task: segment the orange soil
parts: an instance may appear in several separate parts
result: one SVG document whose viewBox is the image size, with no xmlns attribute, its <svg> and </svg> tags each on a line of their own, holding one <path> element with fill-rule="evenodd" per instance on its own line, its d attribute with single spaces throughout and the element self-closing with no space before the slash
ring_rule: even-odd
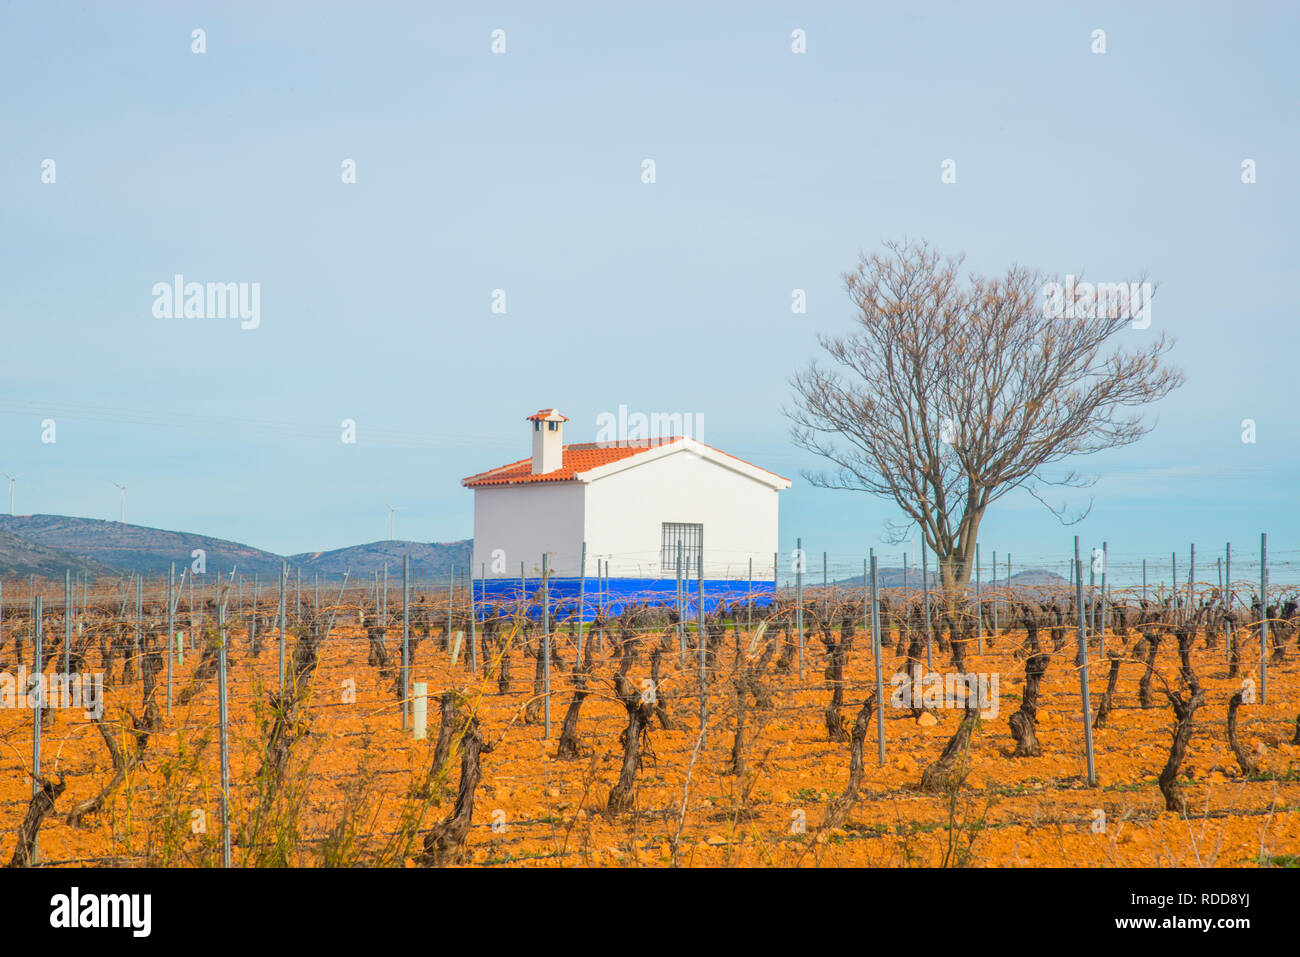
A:
<svg viewBox="0 0 1300 957">
<path fill-rule="evenodd" d="M 970 751 L 969 775 L 956 800 L 917 790 L 922 770 L 939 755 L 962 712 L 939 710 L 937 726 L 923 727 L 906 710 L 886 708 L 886 762 L 877 765 L 875 717 L 867 735 L 862 795 L 842 829 L 820 832 L 828 801 L 845 788 L 850 746 L 827 741 L 822 650 L 808 643 L 803 674 L 767 675 L 776 707 L 747 714 L 749 776 L 725 774 L 735 726 L 730 690 L 714 684 L 707 737 L 691 765 L 699 735 L 693 660 L 681 674 L 676 654 L 664 657 L 662 686 L 681 730 L 664 731 L 655 720 L 638 782 L 636 812 L 610 817 L 601 812 L 623 759 L 618 737 L 627 717 L 613 696 L 609 655 L 600 655 L 579 726 L 588 754 L 570 762 L 555 759 L 555 744 L 571 692 L 567 676 L 553 672 L 551 740 L 521 717 L 532 683 L 534 660 L 513 652 L 513 693 L 497 695 L 495 678 L 476 679 L 427 638 L 418 650 L 411 680 L 429 682 L 429 738 L 419 743 L 403 730 L 396 700 L 367 660 L 367 643 L 358 628 L 337 629 L 323 650 L 309 706 L 310 734 L 295 746 L 295 775 L 309 791 L 294 863 L 313 864 L 316 840 L 335 822 L 363 770 L 378 772 L 363 803 L 362 830 L 377 848 L 397 826 L 414 774 L 428 764 L 438 724 L 437 692 L 459 687 L 475 707 L 488 743 L 468 847 L 474 865 L 667 866 L 680 819 L 679 865 L 712 866 L 917 865 L 1252 866 L 1263 858 L 1300 855 L 1300 749 L 1291 742 L 1300 695 L 1296 661 L 1269 666 L 1267 705 L 1245 705 L 1239 716 L 1239 738 L 1260 760 L 1261 780 L 1244 780 L 1226 740 L 1226 701 L 1242 682 L 1226 678 L 1223 649 L 1206 650 L 1200 637 L 1193 662 L 1207 695 L 1182 767 L 1188 816 L 1167 812 L 1155 780 L 1167 758 L 1173 717 L 1157 679 L 1154 708 L 1140 709 L 1136 690 L 1144 665 L 1124 663 L 1109 726 L 1094 732 L 1098 788 L 1087 787 L 1078 679 L 1071 650 L 1053 657 L 1042 686 L 1038 726 L 1043 758 L 1014 759 L 1006 720 L 1018 706 L 1025 668 L 1010 655 L 1019 637 L 1001 637 L 995 649 L 968 659 L 968 671 L 1000 673 L 1000 712 L 977 727 Z M 103 740 L 80 710 L 58 710 L 43 737 L 42 773 L 64 776 L 68 786 L 39 835 L 40 860 L 211 865 L 221 863 L 216 678 L 150 739 L 145 759 L 103 811 L 74 829 L 64 819 L 72 803 L 95 794 L 112 773 Z M 252 704 L 276 683 L 278 652 L 274 636 L 255 662 L 242 638 L 233 646 L 230 685 L 232 814 L 236 831 L 252 812 L 262 733 Z M 8 860 L 30 795 L 31 713 L 0 709 L 0 863 Z M 860 633 L 847 671 L 844 715 L 849 726 L 875 681 L 868 642 Z M 106 691 L 105 717 L 120 728 L 124 707 L 141 712 L 140 681 Z M 450 813 L 460 766 L 453 762 L 446 784 L 421 823 L 425 830 Z M 1157 669 L 1177 687 L 1177 642 L 1163 641 Z M 1106 665 L 1094 648 L 1090 672 L 1094 709 L 1105 688 Z M 186 685 L 199 653 L 188 651 L 175 679 L 175 694 Z M 649 672 L 647 640 L 631 676 L 637 685 Z M 885 696 L 901 660 L 885 649 Z M 168 814 L 180 842 L 168 857 L 163 850 Z M 1243 650 L 1245 676 L 1259 669 L 1248 642 Z M 342 702 L 347 678 L 356 681 L 356 703 Z M 192 833 L 195 810 L 206 814 L 206 833 Z M 178 727 L 185 733 L 187 761 L 178 757 Z M 1105 831 L 1095 832 L 1098 808 L 1105 814 Z M 722 677 L 732 656 L 729 628 Z M 935 670 L 948 667 L 935 647 Z M 164 671 L 157 700 L 165 702 Z"/>
</svg>

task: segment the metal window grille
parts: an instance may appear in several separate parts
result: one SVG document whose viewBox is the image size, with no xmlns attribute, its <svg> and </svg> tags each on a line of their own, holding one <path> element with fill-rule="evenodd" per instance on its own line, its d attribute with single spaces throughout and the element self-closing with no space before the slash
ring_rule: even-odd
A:
<svg viewBox="0 0 1300 957">
<path fill-rule="evenodd" d="M 703 524 L 671 523 L 662 523 L 662 534 L 661 574 L 665 577 L 676 577 L 678 544 L 682 546 L 682 573 L 684 578 L 692 578 L 699 572 L 702 555 Z"/>
</svg>

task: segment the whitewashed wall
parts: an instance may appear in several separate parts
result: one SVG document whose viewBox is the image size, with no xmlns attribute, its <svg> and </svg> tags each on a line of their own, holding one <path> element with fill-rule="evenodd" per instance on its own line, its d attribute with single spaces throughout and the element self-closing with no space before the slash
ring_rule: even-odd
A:
<svg viewBox="0 0 1300 957">
<path fill-rule="evenodd" d="M 529 577 L 540 574 L 541 556 L 544 551 L 552 552 L 553 572 L 558 575 L 576 574 L 583 533 L 583 486 L 578 483 L 541 483 L 532 485 L 474 488 L 474 548 L 473 569 L 476 577 L 486 564 L 488 577 L 518 578 L 521 560 Z M 506 565 L 504 573 L 493 573 L 493 549 L 504 549 Z"/>
<path fill-rule="evenodd" d="M 611 556 L 611 574 L 616 577 L 659 577 L 663 522 L 702 523 L 703 527 L 705 577 L 745 577 L 748 559 L 753 557 L 756 579 L 770 578 L 772 555 L 778 544 L 778 492 L 760 482 L 683 450 L 592 481 L 587 487 L 584 531 L 593 574 L 595 557 Z"/>
</svg>

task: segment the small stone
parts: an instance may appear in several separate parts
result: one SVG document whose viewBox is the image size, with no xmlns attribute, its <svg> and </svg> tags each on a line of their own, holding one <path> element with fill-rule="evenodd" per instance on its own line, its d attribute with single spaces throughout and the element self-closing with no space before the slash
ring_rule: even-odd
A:
<svg viewBox="0 0 1300 957">
<path fill-rule="evenodd" d="M 932 727 L 938 724 L 938 720 L 934 715 L 929 712 L 924 712 L 918 717 L 917 721 L 918 725 L 924 727 Z"/>
</svg>

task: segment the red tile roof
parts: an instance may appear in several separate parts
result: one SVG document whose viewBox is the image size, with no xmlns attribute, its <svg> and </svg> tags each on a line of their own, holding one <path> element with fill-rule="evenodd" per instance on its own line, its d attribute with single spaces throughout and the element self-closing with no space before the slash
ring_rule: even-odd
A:
<svg viewBox="0 0 1300 957">
<path fill-rule="evenodd" d="M 569 421 L 568 417 L 561 415 L 554 409 L 542 409 L 532 415 L 525 417 L 527 421 L 545 420 L 558 421 Z"/>
<path fill-rule="evenodd" d="M 560 468 L 547 473 L 532 474 L 532 457 L 463 479 L 462 484 L 467 487 L 545 482 L 574 481 L 577 474 L 630 457 L 662 444 L 677 441 L 678 437 L 666 439 L 610 446 L 594 443 L 565 445 L 562 450 L 562 464 Z"/>
<path fill-rule="evenodd" d="M 628 458 L 657 447 L 681 441 L 682 436 L 635 441 L 616 445 L 606 445 L 599 443 L 568 444 L 562 448 L 562 464 L 560 468 L 546 473 L 533 474 L 531 457 L 462 479 L 462 485 L 471 488 L 486 486 L 575 481 L 578 474 Z M 712 450 L 756 468 L 767 471 L 719 450 Z M 788 480 L 776 474 L 783 482 Z"/>
</svg>

